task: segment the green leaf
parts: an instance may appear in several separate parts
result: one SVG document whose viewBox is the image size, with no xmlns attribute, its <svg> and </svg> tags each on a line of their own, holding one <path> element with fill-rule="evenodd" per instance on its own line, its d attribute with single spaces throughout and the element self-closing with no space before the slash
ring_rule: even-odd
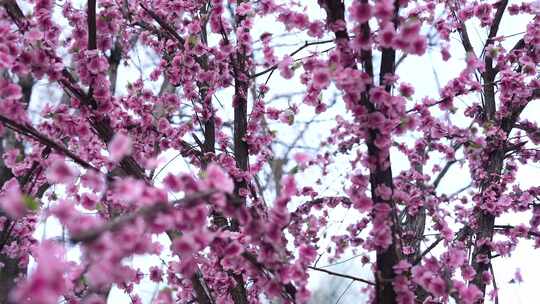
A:
<svg viewBox="0 0 540 304">
<path fill-rule="evenodd" d="M 469 147 L 474 149 L 478 149 L 482 147 L 481 145 L 475 142 L 471 141 L 469 141 Z"/>
<path fill-rule="evenodd" d="M 35 199 L 30 196 L 26 195 L 23 195 L 23 201 L 27 209 L 32 210 L 30 211 L 35 211 L 39 209 L 39 204 Z"/>
<path fill-rule="evenodd" d="M 329 69 L 331 72 L 335 72 L 337 70 L 338 66 L 336 63 L 330 63 L 329 68 Z"/>
<path fill-rule="evenodd" d="M 295 174 L 299 172 L 299 168 L 300 167 L 296 166 L 294 167 L 290 170 L 290 174 Z"/>
<path fill-rule="evenodd" d="M 292 70 L 296 70 L 302 67 L 302 62 L 299 61 L 299 62 L 294 63 L 291 68 Z"/>
<path fill-rule="evenodd" d="M 87 286 L 88 284 L 88 282 L 85 276 L 83 276 L 85 275 L 81 276 L 79 280 L 80 282 L 83 286 Z"/>
<path fill-rule="evenodd" d="M 193 47 L 197 45 L 198 41 L 198 40 L 197 36 L 193 35 L 190 35 L 188 39 L 188 42 L 191 47 Z"/>
</svg>

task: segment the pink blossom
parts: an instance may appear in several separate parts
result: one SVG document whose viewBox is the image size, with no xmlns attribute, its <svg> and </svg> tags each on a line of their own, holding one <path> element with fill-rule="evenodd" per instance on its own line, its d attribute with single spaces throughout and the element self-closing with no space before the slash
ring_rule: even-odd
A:
<svg viewBox="0 0 540 304">
<path fill-rule="evenodd" d="M 292 63 L 293 65 L 293 58 L 289 56 L 285 56 L 278 66 L 280 73 L 281 76 L 286 79 L 290 79 L 293 77 L 294 73 L 294 72 L 291 68 Z"/>
<path fill-rule="evenodd" d="M 103 190 L 105 183 L 104 176 L 99 172 L 97 172 L 93 170 L 88 170 L 81 178 L 81 184 L 85 187 L 87 187 L 94 191 L 99 192 Z"/>
<path fill-rule="evenodd" d="M 406 271 L 411 268 L 412 265 L 407 261 L 405 260 L 401 260 L 400 262 L 393 267 L 397 274 L 400 274 Z"/>
<path fill-rule="evenodd" d="M 455 284 L 456 288 L 458 291 L 460 298 L 464 304 L 474 304 L 477 300 L 481 298 L 482 294 L 482 293 L 476 286 L 472 284 L 468 286 L 466 286 L 460 282 L 458 282 L 462 284 Z"/>
<path fill-rule="evenodd" d="M 380 0 L 376 2 L 374 10 L 374 14 L 382 23 L 386 23 L 393 15 L 393 1 L 391 0 Z"/>
<path fill-rule="evenodd" d="M 284 176 L 281 182 L 282 192 L 282 196 L 289 198 L 296 194 L 297 190 L 296 183 L 294 176 L 290 175 L 286 175 L 288 176 Z"/>
<path fill-rule="evenodd" d="M 21 98 L 22 96 L 22 91 L 20 86 L 9 82 L 4 80 L 0 77 L 0 97 L 5 100 L 17 100 Z M 2 63 L 2 53 L 0 53 L 0 66 Z"/>
<path fill-rule="evenodd" d="M 109 144 L 108 147 L 110 158 L 113 162 L 117 162 L 121 160 L 125 156 L 130 154 L 132 149 L 132 143 L 131 139 L 127 136 L 119 133 L 115 135 Z"/>
<path fill-rule="evenodd" d="M 372 8 L 370 4 L 368 3 L 363 3 L 359 1 L 355 1 L 357 2 L 353 2 L 353 3 L 349 9 L 350 14 L 353 19 L 359 23 L 363 23 L 367 21 L 371 18 L 372 12 Z"/>
<path fill-rule="evenodd" d="M 163 272 L 162 271 L 159 267 L 153 266 L 149 268 L 150 275 L 150 277 L 149 275 L 151 281 L 158 283 L 162 281 L 162 276 Z"/>
<path fill-rule="evenodd" d="M 441 49 L 441 54 L 443 61 L 448 61 L 450 59 L 451 55 L 449 51 L 448 52 L 448 48 L 444 47 L 442 48 Z"/>
<path fill-rule="evenodd" d="M 383 28 L 381 30 L 378 37 L 379 37 L 379 42 L 382 47 L 386 47 L 387 48 L 392 47 L 393 42 L 396 35 L 394 27 L 392 24 L 388 24 Z"/>
<path fill-rule="evenodd" d="M 236 9 L 236 13 L 241 16 L 244 16 L 250 13 L 252 9 L 251 4 L 247 3 L 241 3 Z"/>
<path fill-rule="evenodd" d="M 159 131 L 165 134 L 170 131 L 171 127 L 169 121 L 165 118 L 163 117 L 158 120 L 157 127 Z"/>
<path fill-rule="evenodd" d="M 289 109 L 283 111 L 279 116 L 280 121 L 289 125 L 292 125 L 294 122 L 295 117 L 295 113 Z"/>
<path fill-rule="evenodd" d="M 171 304 L 175 303 L 172 298 L 172 294 L 171 290 L 167 289 L 163 289 L 158 292 L 158 293 L 155 300 L 155 304 Z"/>
<path fill-rule="evenodd" d="M 428 285 L 428 289 L 434 296 L 438 297 L 442 297 L 446 295 L 446 283 L 443 279 L 439 277 L 435 277 L 430 281 Z"/>
<path fill-rule="evenodd" d="M 163 163 L 164 159 L 162 158 L 153 157 L 149 157 L 143 161 L 143 165 L 145 169 L 152 170 L 156 169 L 159 165 L 161 163 Z"/>
<path fill-rule="evenodd" d="M 181 178 L 169 173 L 163 180 L 164 185 L 166 190 L 174 192 L 178 192 L 182 190 L 183 186 Z"/>
<path fill-rule="evenodd" d="M 373 202 L 369 197 L 362 195 L 355 197 L 353 201 L 354 207 L 361 211 L 367 212 L 365 211 L 370 211 L 373 205 Z"/>
<path fill-rule="evenodd" d="M 463 277 L 463 279 L 468 280 L 472 280 L 474 277 L 476 273 L 474 269 L 469 265 L 466 265 L 461 268 L 461 272 Z"/>
<path fill-rule="evenodd" d="M 455 248 L 451 248 L 448 252 L 447 262 L 448 266 L 455 268 L 462 266 L 463 264 L 466 260 L 466 255 L 464 251 L 460 249 Z"/>
<path fill-rule="evenodd" d="M 380 196 L 383 200 L 388 200 L 391 198 L 392 194 L 392 189 L 389 187 L 385 185 L 382 184 L 378 186 L 375 191 L 379 197 Z"/>
<path fill-rule="evenodd" d="M 62 200 L 57 204 L 51 208 L 50 212 L 58 218 L 58 220 L 64 224 L 70 223 L 77 215 L 74 204 L 71 202 L 67 200 Z"/>
<path fill-rule="evenodd" d="M 516 269 L 514 276 L 514 280 L 518 283 L 522 283 L 523 282 L 523 278 L 521 272 L 520 268 Z"/>
<path fill-rule="evenodd" d="M 315 21 L 317 22 L 312 22 L 309 24 L 308 31 L 308 35 L 312 36 L 313 37 L 320 38 L 323 36 L 324 32 L 324 23 L 319 21 Z"/>
<path fill-rule="evenodd" d="M 180 237 L 176 238 L 171 245 L 171 249 L 174 253 L 186 258 L 193 253 L 207 246 L 206 241 L 200 242 L 196 235 L 189 234 L 185 234 Z"/>
<path fill-rule="evenodd" d="M 79 175 L 79 171 L 70 165 L 67 164 L 64 160 L 60 158 L 56 158 L 47 169 L 46 174 L 48 180 L 53 183 L 57 183 L 70 184 L 74 183 L 78 176 Z"/>
<path fill-rule="evenodd" d="M 234 182 L 229 176 L 221 167 L 214 163 L 212 163 L 207 167 L 206 174 L 206 182 L 210 188 L 214 188 L 221 191 L 228 193 L 232 193 L 234 189 Z"/>
<path fill-rule="evenodd" d="M 293 159 L 301 166 L 306 166 L 309 162 L 311 160 L 311 156 L 309 154 L 302 152 L 298 152 L 293 155 Z"/>
<path fill-rule="evenodd" d="M 37 266 L 33 273 L 25 280 L 13 291 L 12 296 L 13 300 L 18 303 L 32 304 L 57 303 L 58 299 L 68 288 L 68 283 L 65 279 L 64 275 L 69 268 L 63 260 L 64 252 L 63 248 L 52 241 L 46 241 L 35 247 L 35 257 L 37 262 Z"/>
<path fill-rule="evenodd" d="M 81 205 L 85 208 L 91 210 L 95 208 L 96 208 L 97 203 L 98 199 L 96 195 L 92 193 L 86 193 L 81 196 Z"/>
<path fill-rule="evenodd" d="M 10 217 L 14 218 L 18 218 L 23 216 L 27 211 L 27 209 L 24 203 L 24 199 L 20 189 L 20 187 L 16 179 L 14 178 L 5 183 L 2 188 L 2 192 L 0 192 L 0 206 Z"/>
<path fill-rule="evenodd" d="M 400 28 L 399 34 L 402 38 L 407 39 L 411 39 L 417 37 L 420 31 L 421 27 L 421 22 L 418 20 L 412 20 L 403 24 Z"/>
<path fill-rule="evenodd" d="M 330 75 L 328 69 L 316 69 L 313 73 L 313 78 L 314 86 L 319 89 L 322 89 L 327 88 L 330 82 Z"/>
<path fill-rule="evenodd" d="M 414 89 L 412 86 L 412 85 L 405 83 L 401 83 L 399 87 L 399 90 L 401 94 L 405 97 L 411 97 L 414 93 Z"/>
<path fill-rule="evenodd" d="M 409 52 L 416 55 L 422 55 L 425 53 L 427 46 L 427 42 L 425 38 L 420 36 L 419 36 L 413 40 L 409 49 Z"/>
<path fill-rule="evenodd" d="M 301 246 L 299 249 L 299 257 L 302 262 L 307 264 L 311 264 L 315 259 L 317 256 L 317 252 L 315 248 L 310 246 Z"/>
<path fill-rule="evenodd" d="M 487 3 L 483 3 L 476 5 L 474 8 L 474 15 L 479 18 L 484 22 L 486 22 L 491 18 L 492 6 L 491 4 Z"/>
<path fill-rule="evenodd" d="M 124 179 L 116 180 L 114 184 L 115 194 L 114 192 L 115 198 L 129 203 L 134 201 L 140 198 L 143 193 L 145 188 L 144 186 L 144 182 L 130 178 Z"/>
<path fill-rule="evenodd" d="M 11 56 L 3 52 L 0 52 L 0 68 L 6 69 L 7 68 L 11 68 L 13 64 L 14 60 L 15 59 Z M 10 95 L 5 94 L 8 96 Z"/>
<path fill-rule="evenodd" d="M 88 296 L 87 296 L 82 303 L 83 304 L 106 304 L 105 298 L 104 300 L 103 297 L 96 294 L 92 294 Z"/>
</svg>

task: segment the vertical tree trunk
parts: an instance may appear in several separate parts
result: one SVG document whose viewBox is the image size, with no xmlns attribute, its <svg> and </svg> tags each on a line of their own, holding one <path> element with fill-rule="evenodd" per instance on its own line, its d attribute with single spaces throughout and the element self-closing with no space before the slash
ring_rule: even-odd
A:
<svg viewBox="0 0 540 304">
<path fill-rule="evenodd" d="M 245 138 L 247 131 L 247 105 L 249 85 L 247 71 L 247 56 L 244 49 L 240 47 L 233 58 L 234 72 L 234 79 L 235 91 L 233 104 L 234 106 L 234 130 L 233 134 L 234 146 L 234 154 L 237 168 L 244 172 L 248 170 L 249 159 L 248 148 Z M 248 304 L 247 295 L 242 275 L 233 275 L 237 285 L 230 291 L 235 304 Z M 234 194 L 240 204 L 245 205 L 245 198 L 240 194 L 241 190 L 248 188 L 245 179 L 235 183 Z M 237 220 L 231 220 L 231 229 L 236 232 L 239 228 Z M 236 16 L 236 23 L 238 27 L 246 17 L 242 16 Z M 246 0 L 237 0 L 238 5 Z"/>
<path fill-rule="evenodd" d="M 481 302 L 483 303 L 485 298 L 486 284 L 482 278 L 483 273 L 490 270 L 491 264 L 491 248 L 490 244 L 486 244 L 485 241 L 491 242 L 494 234 L 495 215 L 483 210 L 477 206 L 476 226 L 475 241 L 472 257 L 471 265 L 474 269 L 476 273 L 472 283 L 479 288 L 483 296 Z M 485 70 L 482 74 L 484 103 L 484 116 L 489 123 L 497 124 L 508 136 L 512 129 L 517 116 L 507 123 L 503 120 L 502 122 L 497 122 L 496 115 L 496 105 L 495 86 L 494 82 L 497 72 L 493 66 L 493 60 L 490 55 L 484 57 Z M 480 186 L 481 204 L 485 203 L 484 195 L 490 190 L 494 190 L 497 199 L 505 189 L 497 189 L 503 167 L 505 152 L 504 147 L 496 143 L 490 145 L 488 140 L 487 148 L 491 146 L 496 148 L 492 151 L 486 151 L 489 155 L 486 169 L 487 177 L 482 181 Z M 485 45 L 491 44 L 493 39 L 497 34 L 502 17 L 508 3 L 508 0 L 504 0 L 499 2 Z"/>
<path fill-rule="evenodd" d="M 25 273 L 25 269 L 21 269 L 17 260 L 12 259 L 5 255 L 0 253 L 0 260 L 1 265 L 0 270 L 0 303 L 7 303 L 11 304 L 8 297 L 10 292 L 14 289 L 16 282 L 18 276 Z M 0 189 L 4 184 L 4 183 L 13 177 L 11 170 L 4 165 L 2 156 L 4 152 L 5 137 L 0 139 Z M 0 234 L 0 252 L 3 248 L 10 240 L 10 229 L 12 222 L 8 220 L 5 223 Z M 8 216 L 1 212 L 0 215 L 2 217 Z"/>
<path fill-rule="evenodd" d="M 20 267 L 19 260 L 11 258 L 2 253 L 3 248 L 12 241 L 11 231 L 14 224 L 11 220 L 7 220 L 4 224 L 0 233 L 0 261 L 1 265 L 0 270 L 0 304 L 13 304 L 9 299 L 10 292 L 15 288 L 17 279 L 26 274 L 26 267 Z M 11 171 L 5 164 L 3 160 L 3 156 L 6 151 L 13 148 L 18 149 L 23 156 L 24 154 L 24 147 L 21 142 L 17 141 L 15 134 L 10 130 L 6 129 L 0 138 L 0 190 L 6 182 L 14 177 Z M 30 74 L 20 78 L 18 83 L 21 88 L 23 94 L 22 101 L 26 109 L 28 108 L 30 103 L 35 80 Z M 48 187 L 46 186 L 42 189 L 38 190 L 37 195 L 41 196 Z M 7 217 L 7 215 L 0 210 L 0 217 Z M 12 11 L 18 11 L 14 6 Z M 4 4 L 8 5 L 9 3 Z"/>
<path fill-rule="evenodd" d="M 10 258 L 5 255 L 0 254 L 0 263 L 4 264 L 0 271 L 0 303 L 5 304 L 16 304 L 9 300 L 9 295 L 11 291 L 15 288 L 16 280 L 21 274 L 25 275 L 26 269 L 21 269 L 18 264 L 18 261 Z"/>
<path fill-rule="evenodd" d="M 391 217 L 387 219 L 385 224 L 390 225 L 392 240 L 391 244 L 385 249 L 378 250 L 376 256 L 376 297 L 375 302 L 379 304 L 391 304 L 396 303 L 396 295 L 393 285 L 395 274 L 393 267 L 399 262 L 398 248 L 396 246 L 395 238 L 397 226 L 394 203 L 392 199 L 383 199 L 375 190 L 380 186 L 386 186 L 393 191 L 394 187 L 389 153 L 388 149 L 382 152 L 373 142 L 380 134 L 379 130 L 369 129 L 366 141 L 368 149 L 368 158 L 376 161 L 374 168 L 370 169 L 370 182 L 371 194 L 374 204 L 387 204 L 392 211 Z M 359 103 L 370 113 L 378 111 L 370 100 L 369 90 L 373 85 L 374 74 L 371 50 L 361 50 L 360 55 L 360 60 L 364 71 L 370 76 L 373 84 L 362 93 Z M 343 65 L 358 69 L 352 51 L 348 45 L 350 38 L 346 29 L 334 30 L 336 38 L 336 43 L 341 50 L 343 57 Z M 345 4 L 339 0 L 325 0 L 322 5 L 327 14 L 327 23 L 331 25 L 337 22 L 345 22 Z M 383 49 L 380 70 L 380 85 L 386 74 L 394 74 L 395 66 L 395 49 Z M 368 37 L 371 33 L 369 23 L 360 24 L 361 35 Z M 397 16 L 399 5 L 395 2 L 394 25 L 397 26 Z M 389 93 L 393 87 L 386 85 L 385 90 Z"/>
</svg>

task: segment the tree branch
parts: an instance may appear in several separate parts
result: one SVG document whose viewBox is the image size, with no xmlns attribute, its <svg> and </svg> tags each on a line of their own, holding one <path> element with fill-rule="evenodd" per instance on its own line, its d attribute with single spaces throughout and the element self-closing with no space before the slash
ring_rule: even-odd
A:
<svg viewBox="0 0 540 304">
<path fill-rule="evenodd" d="M 366 284 L 374 286 L 376 285 L 374 282 L 364 279 L 349 275 L 345 274 L 343 274 L 331 271 L 326 269 L 309 266 L 308 267 L 308 268 L 314 270 L 328 274 L 334 276 L 350 279 L 356 281 L 362 282 Z"/>
<path fill-rule="evenodd" d="M 329 40 L 315 41 L 309 42 L 307 41 L 300 47 L 288 55 L 292 57 L 304 49 L 310 46 L 324 44 L 336 41 L 333 39 L 327 39 Z M 278 68 L 277 64 L 271 67 L 264 70 L 251 75 L 250 76 L 251 79 L 253 79 L 263 75 L 274 70 Z"/>
<path fill-rule="evenodd" d="M 0 114 L 0 121 L 9 128 L 16 132 L 20 134 L 34 139 L 46 146 L 50 147 L 55 150 L 59 153 L 64 155 L 70 158 L 75 162 L 81 166 L 86 169 L 90 169 L 95 171 L 99 171 L 99 170 L 69 150 L 65 147 L 57 143 L 51 139 L 42 134 L 34 128 L 30 126 L 21 124 L 14 121 Z"/>
<path fill-rule="evenodd" d="M 93 241 L 100 237 L 104 232 L 118 230 L 128 223 L 139 217 L 149 218 L 161 212 L 165 212 L 178 205 L 185 204 L 187 208 L 194 202 L 206 198 L 218 191 L 212 190 L 213 191 L 200 192 L 189 195 L 181 199 L 169 203 L 161 202 L 148 207 L 143 207 L 134 212 L 120 216 L 97 228 L 88 230 L 73 236 L 70 239 L 72 243 L 85 243 Z"/>
</svg>

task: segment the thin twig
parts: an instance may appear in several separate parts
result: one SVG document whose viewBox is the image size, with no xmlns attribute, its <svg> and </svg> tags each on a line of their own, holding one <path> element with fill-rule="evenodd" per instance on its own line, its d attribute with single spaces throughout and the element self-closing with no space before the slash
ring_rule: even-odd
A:
<svg viewBox="0 0 540 304">
<path fill-rule="evenodd" d="M 492 277 L 493 286 L 495 291 L 495 304 L 499 304 L 498 289 L 494 272 L 493 265 L 494 264 L 490 263 L 490 270 Z"/>
<path fill-rule="evenodd" d="M 346 288 L 341 294 L 335 303 L 335 304 L 339 304 L 341 300 L 350 288 L 355 281 L 353 280 L 351 280 L 351 281 Z"/>
<path fill-rule="evenodd" d="M 350 279 L 354 281 L 357 281 L 362 282 L 366 284 L 375 286 L 375 283 L 371 281 L 353 276 L 339 273 L 324 269 L 316 267 L 308 266 L 309 269 L 315 270 L 317 271 L 326 273 L 333 276 L 341 277 Z"/>
<path fill-rule="evenodd" d="M 315 41 L 309 42 L 307 41 L 300 47 L 293 52 L 288 55 L 292 57 L 301 51 L 302 50 L 310 46 L 317 45 L 319 45 L 329 43 L 334 41 L 334 39 L 327 39 L 329 40 Z M 251 79 L 256 78 L 274 70 L 278 68 L 277 64 L 260 72 L 254 74 L 250 76 Z"/>
<path fill-rule="evenodd" d="M 414 260 L 413 265 L 413 266 L 419 264 L 423 258 L 424 257 L 436 247 L 443 239 L 442 237 L 439 237 L 429 246 Z"/>
</svg>

